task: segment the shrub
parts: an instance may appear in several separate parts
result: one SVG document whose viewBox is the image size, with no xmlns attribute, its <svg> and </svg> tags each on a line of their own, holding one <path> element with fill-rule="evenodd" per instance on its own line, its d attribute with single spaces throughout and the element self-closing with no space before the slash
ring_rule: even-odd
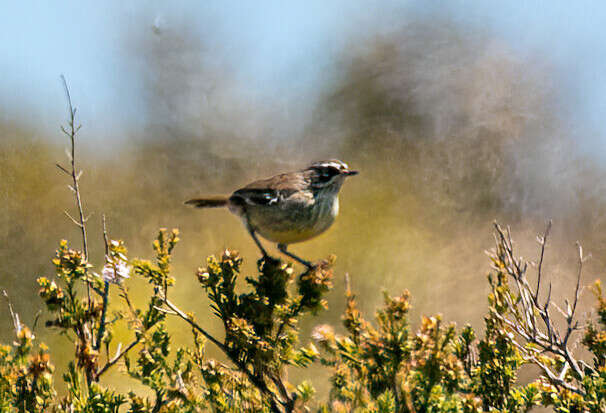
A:
<svg viewBox="0 0 606 413">
<path fill-rule="evenodd" d="M 357 308 L 355 294 L 347 287 L 347 304 L 342 318 L 345 334 L 338 334 L 330 324 L 315 327 L 312 337 L 316 343 L 300 348 L 298 322 L 304 315 L 314 315 L 327 305 L 323 298 L 331 288 L 333 257 L 296 276 L 292 265 L 272 258 L 260 259 L 255 277 L 242 277 L 242 259 L 236 251 L 226 250 L 218 257 L 211 256 L 196 272 L 197 281 L 210 300 L 212 311 L 223 323 L 224 339 L 215 338 L 192 316 L 167 298 L 176 280 L 171 275 L 172 252 L 179 240 L 177 231 L 161 230 L 153 244 L 155 260 L 129 259 L 122 241 L 107 241 L 107 259 L 98 275 L 82 253 L 61 240 L 54 259 L 55 277 L 37 279 L 49 319 L 45 323 L 74 342 L 73 357 L 63 377 L 68 391 L 58 399 L 49 350 L 33 336 L 11 308 L 16 336 L 14 343 L 0 347 L 0 407 L 3 412 L 40 412 L 53 411 L 94 412 L 295 411 L 348 412 L 525 412 L 536 406 L 549 406 L 559 412 L 603 412 L 606 405 L 606 300 L 598 280 L 592 288 L 597 298 L 597 317 L 582 327 L 575 314 L 580 287 L 564 313 L 564 325 L 559 331 L 553 319 L 550 293 L 541 301 L 539 276 L 536 287 L 531 287 L 527 277 L 528 264 L 515 257 L 510 234 L 495 225 L 497 245 L 491 256 L 493 271 L 487 276 L 491 288 L 484 332 L 480 338 L 470 325 L 457 332 L 455 325 L 444 323 L 441 316 L 423 317 L 418 331 L 412 332 L 409 321 L 410 297 L 408 291 L 394 297 L 385 294 L 383 306 L 376 312 L 374 323 L 365 319 Z M 289 367 L 305 368 L 317 362 L 331 371 L 329 400 L 316 402 L 312 383 L 289 383 L 286 372 Z M 105 372 L 122 362 L 124 374 L 150 388 L 148 396 L 118 393 L 102 383 Z M 131 275 L 147 279 L 154 291 L 145 307 L 136 308 L 129 297 L 128 279 Z M 188 347 L 173 349 L 166 325 L 179 319 L 192 329 L 192 341 Z M 116 345 L 112 334 L 116 322 L 132 326 L 133 339 L 124 349 Z M 521 367 L 531 364 L 541 368 L 541 376 L 526 385 L 516 381 Z M 569 338 L 582 329 L 580 344 L 590 357 L 584 360 L 573 355 Z M 205 345 L 218 346 L 229 362 L 216 361 L 205 356 Z M 250 291 L 236 294 L 236 285 L 243 278 Z M 110 305 L 118 316 L 109 321 L 106 316 Z M 115 289 L 121 301 L 109 300 Z M 91 290 L 90 301 L 86 294 L 87 284 Z M 581 251 L 579 266 L 585 261 Z"/>
</svg>

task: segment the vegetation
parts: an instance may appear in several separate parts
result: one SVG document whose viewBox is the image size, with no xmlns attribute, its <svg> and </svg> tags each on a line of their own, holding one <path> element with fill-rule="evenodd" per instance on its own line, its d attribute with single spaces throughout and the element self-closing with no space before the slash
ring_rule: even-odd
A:
<svg viewBox="0 0 606 413">
<path fill-rule="evenodd" d="M 66 385 L 66 394 L 57 394 L 50 349 L 40 343 L 7 301 L 15 332 L 14 342 L 0 346 L 0 412 L 195 412 L 200 411 L 247 412 L 525 412 L 536 406 L 547 406 L 558 412 L 604 412 L 606 408 L 606 300 L 598 280 L 592 289 L 597 299 L 596 314 L 581 320 L 577 315 L 584 255 L 579 245 L 578 271 L 572 297 L 561 309 L 552 298 L 551 286 L 546 287 L 543 261 L 550 225 L 540 239 L 540 260 L 534 264 L 517 257 L 510 232 L 495 224 L 496 245 L 490 256 L 493 267 L 487 278 L 490 286 L 484 332 L 476 332 L 469 324 L 459 331 L 454 324 L 445 324 L 440 316 L 424 317 L 417 332 L 409 326 L 410 295 L 406 292 L 393 296 L 386 291 L 383 305 L 376 313 L 374 323 L 366 319 L 357 308 L 356 299 L 348 281 L 342 331 L 331 325 L 320 325 L 313 331 L 313 343 L 301 346 L 299 325 L 302 317 L 315 315 L 327 306 L 325 297 L 332 287 L 334 256 L 316 264 L 314 268 L 296 275 L 293 265 L 270 257 L 257 261 L 257 273 L 247 277 L 242 274 L 242 257 L 234 250 L 225 250 L 219 257 L 211 256 L 195 273 L 201 292 L 208 296 L 213 314 L 222 322 L 222 335 L 211 334 L 203 323 L 170 299 L 176 278 L 172 274 L 173 252 L 179 241 L 178 231 L 161 229 L 153 244 L 154 260 L 131 259 L 123 241 L 110 239 L 104 220 L 104 262 L 96 267 L 89 261 L 86 224 L 78 182 L 81 175 L 75 161 L 76 112 L 69 101 L 69 127 L 62 129 L 71 141 L 70 168 L 57 165 L 69 178 L 77 210 L 76 219 L 67 214 L 82 233 L 81 251 L 62 240 L 53 259 L 55 276 L 38 278 L 39 294 L 46 308 L 46 325 L 73 342 L 73 355 L 62 378 Z M 331 373 L 329 399 L 317 400 L 312 382 L 291 383 L 288 378 L 288 369 L 320 364 Z M 111 368 L 149 389 L 144 393 L 121 393 L 102 381 Z M 150 284 L 147 303 L 137 307 L 129 295 L 129 278 L 140 277 Z M 166 325 L 181 322 L 192 331 L 190 344 L 175 349 Z M 119 325 L 126 325 L 133 334 L 125 348 L 113 336 Z M 522 369 L 531 366 L 539 369 L 538 377 L 527 383 L 518 379 Z M 226 356 L 221 361 L 206 356 L 206 346 L 215 346 Z M 529 278 L 529 269 L 534 267 L 537 273 Z"/>
<path fill-rule="evenodd" d="M 342 318 L 345 333 L 339 335 L 331 325 L 318 325 L 313 334 L 314 344 L 299 346 L 298 323 L 303 316 L 315 314 L 326 306 L 324 298 L 331 286 L 333 257 L 296 276 L 292 265 L 270 258 L 258 261 L 258 275 L 243 278 L 248 287 L 244 293 L 236 293 L 243 260 L 236 251 L 226 250 L 218 257 L 213 256 L 195 273 L 202 290 L 209 296 L 213 313 L 224 323 L 223 339 L 211 335 L 198 320 L 168 299 L 176 278 L 171 276 L 172 253 L 179 240 L 177 231 L 161 230 L 153 244 L 155 261 L 129 259 L 123 242 L 108 240 L 106 261 L 98 275 L 80 250 L 71 249 L 67 241 L 61 241 L 54 259 L 55 277 L 38 279 L 39 293 L 50 317 L 45 323 L 73 341 L 73 359 L 63 377 L 68 393 L 57 397 L 49 349 L 37 340 L 10 307 L 16 334 L 14 343 L 0 347 L 0 405 L 3 412 L 32 412 L 55 411 L 85 412 L 304 411 L 337 412 L 477 412 L 488 411 L 527 412 L 534 406 L 549 406 L 559 412 L 603 412 L 606 406 L 606 300 L 598 280 L 592 288 L 598 300 L 596 318 L 581 322 L 575 312 L 580 288 L 563 312 L 563 320 L 554 320 L 552 310 L 557 308 L 549 293 L 542 301 L 539 292 L 542 263 L 537 264 L 537 288 L 531 288 L 526 275 L 528 264 L 514 257 L 509 233 L 496 225 L 496 248 L 491 254 L 494 270 L 488 275 L 491 291 L 488 298 L 489 308 L 482 335 L 467 325 L 460 331 L 452 324 L 445 324 L 440 316 L 423 317 L 419 331 L 412 331 L 409 322 L 410 297 L 407 291 L 395 297 L 385 293 L 384 306 L 377 311 L 374 323 L 366 320 L 358 310 L 354 293 L 347 288 L 347 305 Z M 307 368 L 311 363 L 320 363 L 331 372 L 331 389 L 328 401 L 315 400 L 312 382 L 289 383 L 287 368 Z M 122 373 L 150 388 L 148 394 L 118 393 L 102 383 L 105 372 L 120 365 Z M 129 300 L 128 277 L 144 277 L 152 287 L 148 304 L 140 309 Z M 192 328 L 191 346 L 174 349 L 165 325 L 180 320 Z M 124 348 L 114 343 L 113 330 L 118 323 L 127 323 L 133 332 L 132 342 Z M 541 368 L 540 378 L 526 384 L 517 381 L 520 370 L 528 364 Z M 226 355 L 226 362 L 209 359 L 204 352 L 207 345 L 215 345 Z M 119 301 L 108 300 L 111 293 L 118 293 Z M 114 310 L 110 321 L 107 314 L 110 307 Z M 91 290 L 90 301 L 86 294 L 87 284 Z"/>
</svg>

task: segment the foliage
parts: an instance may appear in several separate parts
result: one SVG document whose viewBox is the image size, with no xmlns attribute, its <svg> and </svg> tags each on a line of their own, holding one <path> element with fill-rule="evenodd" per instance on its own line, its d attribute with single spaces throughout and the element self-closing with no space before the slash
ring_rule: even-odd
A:
<svg viewBox="0 0 606 413">
<path fill-rule="evenodd" d="M 34 337 L 31 331 L 26 327 L 20 325 L 16 332 L 16 340 L 10 345 L 0 345 L 0 412 L 23 412 L 44 411 L 52 405 L 56 394 L 53 387 L 53 375 L 54 368 L 51 363 L 47 347 L 41 343 L 36 350 L 33 345 Z"/>
<path fill-rule="evenodd" d="M 575 326 L 569 335 L 581 329 L 570 304 L 562 332 L 549 323 L 540 328 L 537 319 L 545 316 L 552 306 L 550 294 L 543 305 L 533 308 L 538 289 L 526 289 L 526 265 L 513 256 L 511 237 L 496 226 L 497 245 L 491 256 L 494 269 L 488 276 L 491 291 L 488 298 L 489 309 L 481 337 L 468 325 L 458 332 L 454 324 L 443 323 L 441 316 L 423 317 L 416 333 L 409 322 L 410 296 L 407 291 L 396 297 L 385 294 L 383 306 L 376 311 L 374 323 L 365 319 L 357 308 L 356 295 L 347 287 L 342 335 L 329 325 L 316 326 L 312 336 L 316 344 L 298 347 L 298 322 L 306 314 L 315 314 L 327 305 L 323 298 L 331 288 L 333 257 L 296 276 L 292 265 L 270 257 L 259 260 L 257 276 L 241 277 L 242 259 L 236 251 L 226 249 L 219 258 L 213 256 L 195 273 L 202 290 L 208 295 L 213 313 L 222 321 L 225 336 L 221 341 L 209 333 L 197 321 L 167 298 L 176 279 L 171 274 L 172 253 L 179 240 L 177 231 L 161 230 L 154 242 L 155 260 L 129 260 L 123 242 L 108 240 L 106 261 L 99 276 L 81 252 L 70 248 L 66 241 L 61 241 L 54 259 L 55 278 L 39 277 L 40 294 L 49 315 L 46 324 L 74 342 L 73 358 L 62 377 L 68 387 L 65 396 L 58 398 L 53 386 L 54 370 L 45 344 L 34 345 L 35 337 L 12 311 L 16 335 L 14 343 L 0 347 L 0 412 L 70 411 L 75 412 L 195 412 L 200 411 L 237 412 L 241 411 L 268 412 L 304 411 L 335 412 L 526 412 L 535 406 L 548 406 L 559 412 L 603 412 L 606 406 L 606 301 L 599 281 L 592 287 L 597 299 L 597 318 L 588 320 L 579 338 L 590 359 L 584 360 L 574 355 L 568 344 L 559 349 L 570 326 Z M 287 368 L 305 368 L 317 362 L 331 371 L 329 400 L 321 402 L 314 399 L 315 390 L 311 382 L 291 383 L 287 380 Z M 101 382 L 105 372 L 123 361 L 125 375 L 149 388 L 148 394 L 120 394 Z M 192 342 L 188 347 L 173 349 L 165 326 L 173 315 L 192 327 Z M 131 272 L 149 281 L 152 289 L 148 303 L 139 309 L 132 304 L 126 283 Z M 124 348 L 115 345 L 112 331 L 116 323 L 126 323 L 133 332 L 132 342 Z M 543 374 L 531 383 L 519 383 L 518 374 L 525 364 L 538 366 Z M 204 353 L 209 342 L 224 352 L 227 362 L 210 359 Z M 109 322 L 104 317 L 111 303 L 117 315 Z M 248 287 L 244 293 L 236 293 L 240 277 Z M 552 334 L 551 342 L 542 342 L 540 334 Z M 85 286 L 91 286 L 94 295 L 88 300 Z M 116 288 L 120 301 L 108 299 Z M 572 363 L 582 367 L 579 375 Z"/>
<path fill-rule="evenodd" d="M 347 334 L 336 334 L 331 326 L 319 326 L 313 334 L 323 351 L 321 362 L 332 369 L 332 389 L 329 402 L 322 406 L 323 411 L 432 412 L 473 412 L 488 411 L 525 412 L 538 405 L 553 407 L 557 412 L 603 412 L 606 407 L 606 367 L 604 362 L 605 326 L 605 301 L 598 281 L 594 289 L 598 300 L 599 325 L 590 321 L 586 328 L 583 343 L 594 356 L 593 366 L 573 356 L 566 341 L 579 325 L 574 316 L 579 290 L 577 285 L 575 300 L 566 314 L 566 327 L 563 334 L 551 322 L 550 307 L 555 306 L 548 297 L 544 305 L 537 305 L 539 283 L 536 290 L 530 288 L 525 274 L 528 264 L 514 258 L 511 238 L 496 224 L 497 246 L 491 256 L 495 270 L 488 277 L 491 288 L 489 296 L 489 313 L 486 317 L 484 337 L 476 342 L 474 329 L 467 325 L 458 335 L 454 325 L 443 325 L 440 317 L 423 317 L 419 331 L 413 335 L 410 330 L 407 315 L 410 307 L 408 291 L 397 297 L 385 296 L 385 305 L 376 314 L 376 328 L 362 317 L 356 306 L 355 295 L 347 290 L 347 306 L 343 319 Z M 544 373 L 536 381 L 526 384 L 517 383 L 520 367 L 528 364 L 539 366 Z M 542 335 L 537 320 L 538 316 L 543 318 L 547 336 Z M 508 284 L 510 279 L 516 280 L 517 292 Z M 575 374 L 577 365 L 584 366 L 581 374 Z M 546 235 L 539 239 L 543 249 Z M 542 257 L 538 267 L 540 281 Z M 580 252 L 580 265 L 585 259 Z"/>
</svg>

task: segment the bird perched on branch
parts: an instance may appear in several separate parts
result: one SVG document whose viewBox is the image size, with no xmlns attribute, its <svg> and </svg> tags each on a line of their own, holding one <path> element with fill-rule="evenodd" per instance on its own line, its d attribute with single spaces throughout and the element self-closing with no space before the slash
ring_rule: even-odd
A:
<svg viewBox="0 0 606 413">
<path fill-rule="evenodd" d="M 338 194 L 345 179 L 359 172 L 349 169 L 347 164 L 338 160 L 327 160 L 313 163 L 305 169 L 281 174 L 265 179 L 255 181 L 236 191 L 230 196 L 207 197 L 188 200 L 185 204 L 200 208 L 226 207 L 233 213 L 239 216 L 264 257 L 268 255 L 258 238 L 257 234 L 270 241 L 276 242 L 278 250 L 310 268 L 313 264 L 286 250 L 289 244 L 305 241 L 319 235 L 331 226 L 339 212 Z"/>
</svg>

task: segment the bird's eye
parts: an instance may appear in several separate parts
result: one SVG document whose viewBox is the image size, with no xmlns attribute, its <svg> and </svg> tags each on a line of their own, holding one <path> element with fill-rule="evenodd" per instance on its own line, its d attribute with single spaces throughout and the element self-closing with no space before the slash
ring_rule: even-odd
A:
<svg viewBox="0 0 606 413">
<path fill-rule="evenodd" d="M 335 176 L 339 174 L 339 171 L 335 168 L 326 168 L 321 171 L 319 175 L 319 180 L 324 183 L 328 182 Z"/>
</svg>

